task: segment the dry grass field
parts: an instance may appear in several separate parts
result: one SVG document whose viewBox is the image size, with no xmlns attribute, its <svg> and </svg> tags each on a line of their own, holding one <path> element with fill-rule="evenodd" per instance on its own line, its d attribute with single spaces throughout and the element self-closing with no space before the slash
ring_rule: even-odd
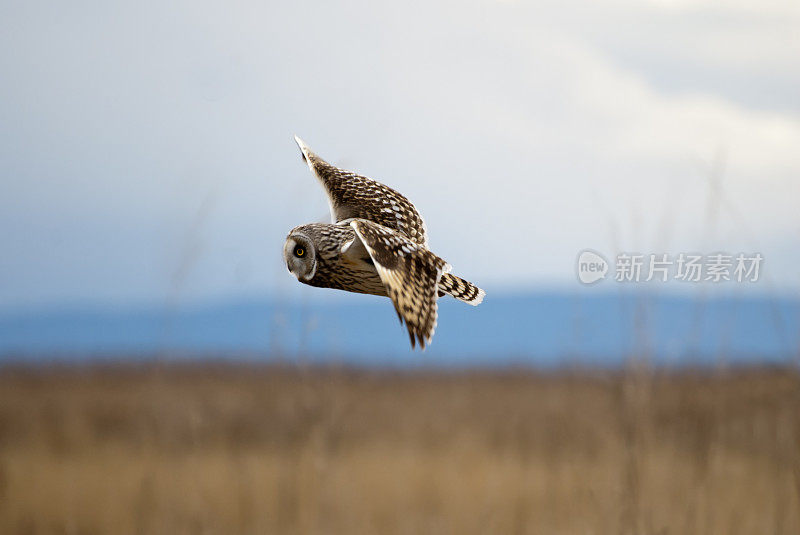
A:
<svg viewBox="0 0 800 535">
<path fill-rule="evenodd" d="M 206 365 L 139 366 L 0 370 L 0 533 L 7 534 L 265 534 L 472 533 L 683 534 L 800 534 L 800 374 L 785 370 L 745 370 L 715 373 L 585 372 L 535 373 L 531 371 L 388 373 L 331 369 Z"/>
</svg>

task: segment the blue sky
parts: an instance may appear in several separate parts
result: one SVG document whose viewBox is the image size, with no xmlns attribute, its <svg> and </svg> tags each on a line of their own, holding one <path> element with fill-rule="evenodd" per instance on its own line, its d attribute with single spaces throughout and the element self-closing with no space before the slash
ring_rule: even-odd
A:
<svg viewBox="0 0 800 535">
<path fill-rule="evenodd" d="M 588 247 L 603 252 L 761 252 L 765 259 L 764 278 L 754 289 L 780 293 L 800 292 L 800 69 L 800 6 L 795 2 L 621 1 L 605 2 L 415 2 L 394 5 L 371 2 L 114 2 L 4 2 L 0 8 L 0 226 L 0 305 L 12 307 L 71 302 L 183 302 L 242 295 L 273 295 L 293 299 L 322 295 L 297 284 L 281 261 L 283 239 L 294 225 L 326 218 L 326 199 L 300 159 L 292 138 L 297 133 L 327 160 L 377 178 L 405 193 L 426 216 L 432 248 L 454 266 L 454 271 L 496 292 L 543 286 L 578 289 L 574 271 L 575 254 Z"/>
</svg>

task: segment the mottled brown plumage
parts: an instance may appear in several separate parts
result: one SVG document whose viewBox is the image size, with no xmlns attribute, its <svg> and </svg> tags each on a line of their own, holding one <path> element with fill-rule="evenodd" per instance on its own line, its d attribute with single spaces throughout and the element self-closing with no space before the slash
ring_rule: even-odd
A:
<svg viewBox="0 0 800 535">
<path fill-rule="evenodd" d="M 322 223 L 313 223 L 296 227 L 290 232 L 287 242 L 293 252 L 296 243 L 302 242 L 315 257 L 316 267 L 313 277 L 300 282 L 316 287 L 338 289 L 358 293 L 387 296 L 386 287 L 377 272 L 370 256 L 365 247 L 359 243 L 354 229 L 349 225 L 342 225 Z M 348 243 L 350 246 L 346 252 L 342 251 Z"/>
<path fill-rule="evenodd" d="M 412 203 L 404 196 L 392 188 L 366 177 L 331 165 L 311 151 L 301 139 L 295 137 L 305 160 L 311 170 L 319 180 L 328 195 L 332 218 L 335 223 L 357 218 L 369 220 L 404 234 L 413 242 L 427 247 L 427 232 L 423 218 Z"/>
<path fill-rule="evenodd" d="M 415 347 L 415 339 L 423 348 L 431 341 L 437 322 L 437 292 L 438 284 L 443 272 L 450 270 L 450 266 L 438 256 L 399 233 L 371 221 L 356 219 L 350 223 L 365 246 L 373 261 L 378 274 L 385 285 L 400 320 L 406 324 L 412 347 Z"/>
<path fill-rule="evenodd" d="M 423 349 L 431 340 L 437 323 L 437 296 L 447 294 L 473 305 L 481 303 L 485 293 L 475 285 L 448 273 L 451 266 L 428 249 L 427 233 L 423 219 L 411 202 L 398 192 L 372 179 L 332 166 L 311 151 L 300 139 L 296 138 L 305 160 L 328 194 L 333 224 L 316 223 L 298 226 L 289 233 L 283 250 L 288 268 L 303 284 L 390 297 L 400 320 L 407 327 L 412 347 L 418 343 Z"/>
</svg>

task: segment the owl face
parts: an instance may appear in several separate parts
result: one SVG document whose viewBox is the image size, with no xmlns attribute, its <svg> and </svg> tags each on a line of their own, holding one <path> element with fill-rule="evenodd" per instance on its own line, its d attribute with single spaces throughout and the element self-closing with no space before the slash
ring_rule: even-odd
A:
<svg viewBox="0 0 800 535">
<path fill-rule="evenodd" d="M 286 262 L 288 270 L 300 281 L 309 281 L 315 276 L 317 265 L 316 248 L 313 242 L 308 235 L 298 232 L 292 232 L 287 238 L 284 247 L 284 258 Z"/>
</svg>

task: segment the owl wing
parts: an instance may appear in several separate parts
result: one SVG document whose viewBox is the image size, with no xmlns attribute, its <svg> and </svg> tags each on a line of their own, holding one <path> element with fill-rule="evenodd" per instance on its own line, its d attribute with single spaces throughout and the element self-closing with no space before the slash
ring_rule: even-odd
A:
<svg viewBox="0 0 800 535">
<path fill-rule="evenodd" d="M 413 349 L 417 340 L 422 348 L 431 342 L 437 322 L 437 290 L 439 281 L 443 274 L 450 271 L 449 264 L 422 246 L 415 243 L 405 236 L 394 230 L 364 219 L 354 219 L 350 224 L 364 245 L 371 258 L 393 304 L 401 322 L 406 324 Z"/>
<path fill-rule="evenodd" d="M 423 219 L 413 204 L 402 194 L 372 179 L 333 166 L 315 154 L 298 136 L 294 137 L 301 150 L 304 159 L 324 188 L 328 197 L 332 219 L 336 223 L 355 218 L 368 220 L 398 232 L 415 244 L 427 247 L 427 233 Z"/>
</svg>

